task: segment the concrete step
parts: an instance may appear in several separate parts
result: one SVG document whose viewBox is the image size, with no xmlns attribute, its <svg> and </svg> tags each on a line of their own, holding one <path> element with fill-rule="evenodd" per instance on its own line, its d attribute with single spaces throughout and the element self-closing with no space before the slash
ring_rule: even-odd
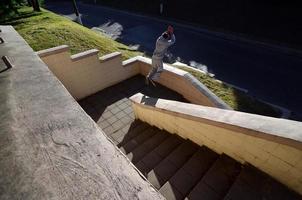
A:
<svg viewBox="0 0 302 200">
<path fill-rule="evenodd" d="M 150 127 L 146 129 L 141 133 L 137 135 L 137 136 L 130 140 L 119 149 L 125 154 L 127 154 L 133 150 L 137 147 L 142 143 L 143 143 L 151 137 L 155 135 L 156 134 L 156 130 L 154 129 L 150 126 Z"/>
<path fill-rule="evenodd" d="M 261 171 L 248 164 L 243 166 L 238 162 L 224 154 L 219 155 L 211 150 L 204 146 L 201 147 L 189 140 L 185 140 L 178 136 L 156 128 L 138 120 L 132 124 L 127 133 L 112 133 L 115 142 L 119 141 L 118 145 L 120 148 L 150 182 L 167 200 L 177 200 L 181 199 L 192 200 L 196 199 L 211 200 L 221 199 L 228 200 L 246 199 L 248 200 L 263 199 L 272 200 L 291 199 L 295 200 L 302 199 L 299 195 Z M 123 138 L 118 140 L 117 138 Z"/>
<path fill-rule="evenodd" d="M 186 198 L 191 200 L 200 199 L 201 196 L 203 200 L 216 200 L 224 198 L 228 191 L 229 190 L 239 174 L 241 170 L 241 164 L 233 159 L 229 157 L 224 154 L 222 154 L 215 162 L 199 182 L 193 189 Z"/>
<path fill-rule="evenodd" d="M 219 155 L 206 147 L 202 145 L 199 149 L 173 176 L 173 177 L 160 188 L 160 192 L 166 199 L 173 200 L 179 200 L 184 199 L 199 181 L 212 165 L 216 160 L 219 156 Z"/>
<path fill-rule="evenodd" d="M 176 135 L 172 134 L 170 134 L 167 138 L 152 151 L 145 156 L 138 162 L 135 164 L 137 168 L 141 171 L 141 173 L 147 176 L 148 173 L 166 157 L 176 148 L 185 140 Z"/>
<path fill-rule="evenodd" d="M 142 132 L 151 126 L 147 124 L 140 121 L 138 121 L 136 125 L 133 125 L 131 124 L 129 129 L 127 130 L 121 130 L 117 132 L 112 134 L 111 137 L 117 142 L 118 142 L 117 146 L 120 147 L 124 145 L 129 141 L 140 134 Z"/>
<path fill-rule="evenodd" d="M 242 170 L 240 174 L 230 189 L 227 195 L 225 196 L 224 200 L 239 200 L 243 199 L 248 200 L 262 199 L 271 200 L 283 200 L 287 199 L 294 200 L 301 200 L 302 197 L 296 193 L 272 178 L 268 175 L 254 167 L 250 165 L 245 165 Z"/>
<path fill-rule="evenodd" d="M 140 160 L 147 154 L 150 152 L 165 140 L 169 135 L 169 133 L 162 131 L 161 131 L 158 129 L 156 129 L 155 132 L 156 134 L 141 144 L 136 148 L 129 153 L 128 152 L 127 156 L 131 161 L 131 162 L 135 164 Z"/>
<path fill-rule="evenodd" d="M 128 138 L 130 137 L 129 133 L 133 131 L 138 127 L 140 126 L 144 126 L 147 127 L 147 125 L 143 123 L 143 122 L 139 120 L 135 120 L 130 124 L 109 135 L 105 132 L 116 145 L 117 145 Z"/>
<path fill-rule="evenodd" d="M 172 152 L 153 169 L 148 173 L 146 178 L 149 180 L 152 185 L 158 189 L 160 189 L 162 185 L 166 182 L 175 174 L 177 170 L 181 168 L 185 162 L 187 162 L 198 149 L 199 147 L 197 144 L 193 143 L 189 140 L 187 140 L 184 142 L 177 148 Z"/>
</svg>

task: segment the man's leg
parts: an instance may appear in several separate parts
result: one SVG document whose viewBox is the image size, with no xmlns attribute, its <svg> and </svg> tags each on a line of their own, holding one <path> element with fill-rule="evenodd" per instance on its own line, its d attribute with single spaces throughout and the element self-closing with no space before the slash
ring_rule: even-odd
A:
<svg viewBox="0 0 302 200">
<path fill-rule="evenodd" d="M 156 73 L 158 69 L 157 63 L 155 58 L 154 60 L 152 57 L 152 67 L 147 76 L 146 77 L 146 82 L 147 86 L 149 84 L 149 80 L 150 80 L 152 81 L 154 76 Z M 152 84 L 154 85 L 153 81 Z"/>
<path fill-rule="evenodd" d="M 157 71 L 157 67 L 152 66 L 152 68 L 149 72 L 147 76 L 147 78 L 152 79 L 154 75 Z"/>
<path fill-rule="evenodd" d="M 157 60 L 156 62 L 157 70 L 154 75 L 153 74 L 152 80 L 158 80 L 159 79 L 161 74 L 163 70 L 163 61 L 161 60 Z"/>
<path fill-rule="evenodd" d="M 148 86 L 150 81 L 152 84 L 152 85 L 156 86 L 152 79 L 153 79 L 154 76 L 157 71 L 157 68 L 153 67 L 152 68 L 146 77 L 146 83 Z"/>
</svg>

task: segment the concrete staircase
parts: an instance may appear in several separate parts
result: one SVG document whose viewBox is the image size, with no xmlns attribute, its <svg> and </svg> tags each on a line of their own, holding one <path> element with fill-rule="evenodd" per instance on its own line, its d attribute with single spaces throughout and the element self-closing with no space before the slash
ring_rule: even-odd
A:
<svg viewBox="0 0 302 200">
<path fill-rule="evenodd" d="M 114 133 L 109 136 L 120 149 L 132 162 L 163 196 L 170 200 L 175 199 L 193 199 L 214 200 L 223 199 L 227 200 L 244 199 L 283 199 L 302 199 L 299 195 L 295 193 L 266 174 L 248 164 L 243 165 L 224 154 L 220 155 L 216 153 L 204 146 L 200 146 L 188 140 L 183 139 L 177 135 L 168 133 L 158 129 L 140 121 L 136 120 L 131 126 L 130 130 L 126 133 L 120 132 Z"/>
</svg>

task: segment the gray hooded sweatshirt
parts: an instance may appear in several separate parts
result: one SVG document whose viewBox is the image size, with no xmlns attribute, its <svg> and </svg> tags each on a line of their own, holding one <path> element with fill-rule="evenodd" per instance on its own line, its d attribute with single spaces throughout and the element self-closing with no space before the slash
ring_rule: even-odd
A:
<svg viewBox="0 0 302 200">
<path fill-rule="evenodd" d="M 162 60 L 164 57 L 167 51 L 168 47 L 169 47 L 175 43 L 176 39 L 174 34 L 173 33 L 170 40 L 165 39 L 163 36 L 161 36 L 159 37 L 156 42 L 156 47 L 153 54 L 152 58 L 155 59 L 157 59 Z"/>
</svg>

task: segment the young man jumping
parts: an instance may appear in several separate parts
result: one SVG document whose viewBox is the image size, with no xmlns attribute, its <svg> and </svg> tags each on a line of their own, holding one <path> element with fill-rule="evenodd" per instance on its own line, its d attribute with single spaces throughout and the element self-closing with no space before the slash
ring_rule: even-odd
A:
<svg viewBox="0 0 302 200">
<path fill-rule="evenodd" d="M 176 39 L 175 40 L 174 30 L 172 26 L 169 26 L 167 31 L 166 31 L 157 39 L 156 43 L 156 47 L 153 53 L 152 60 L 152 68 L 149 72 L 146 78 L 146 82 L 148 85 L 150 81 L 155 87 L 155 83 L 152 81 L 155 81 L 159 79 L 160 75 L 163 70 L 163 59 L 166 53 L 168 48 L 175 43 Z"/>
</svg>

